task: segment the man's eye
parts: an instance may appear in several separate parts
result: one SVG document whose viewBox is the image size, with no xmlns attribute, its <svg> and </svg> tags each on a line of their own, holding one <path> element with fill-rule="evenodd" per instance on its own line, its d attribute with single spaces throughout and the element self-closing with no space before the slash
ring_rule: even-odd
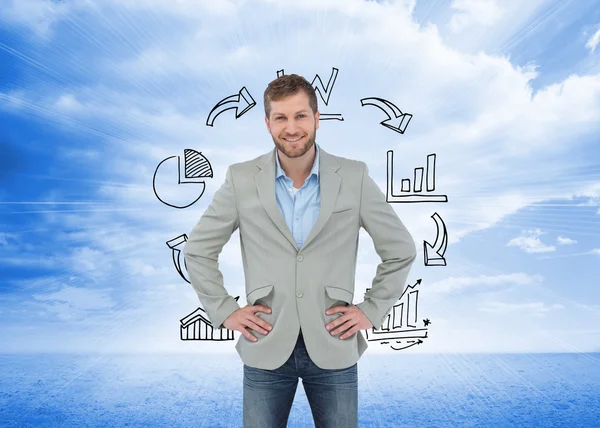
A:
<svg viewBox="0 0 600 428">
<path fill-rule="evenodd" d="M 303 114 L 299 114 L 301 115 L 298 115 L 298 117 L 302 117 L 303 118 L 307 116 Z"/>
</svg>

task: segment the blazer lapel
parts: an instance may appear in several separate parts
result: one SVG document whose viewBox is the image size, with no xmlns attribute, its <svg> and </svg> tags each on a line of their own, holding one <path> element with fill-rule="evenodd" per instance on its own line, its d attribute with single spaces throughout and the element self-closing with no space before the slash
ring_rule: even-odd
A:
<svg viewBox="0 0 600 428">
<path fill-rule="evenodd" d="M 321 203 L 319 216 L 308 236 L 304 242 L 302 249 L 305 249 L 310 242 L 319 234 L 329 219 L 335 206 L 341 184 L 341 176 L 335 172 L 341 167 L 334 158 L 319 146 L 320 163 L 319 168 L 320 194 Z"/>
<path fill-rule="evenodd" d="M 319 217 L 303 244 L 302 250 L 314 239 L 323 228 L 332 214 L 337 198 L 341 184 L 341 176 L 335 173 L 340 167 L 335 158 L 326 152 L 319 145 L 319 157 L 320 161 L 319 170 L 320 192 L 321 200 Z M 260 170 L 254 176 L 256 186 L 261 203 L 272 221 L 298 252 L 300 250 L 276 202 L 275 189 L 275 159 L 276 149 L 259 158 L 256 164 Z"/>
<path fill-rule="evenodd" d="M 297 251 L 299 250 L 295 240 L 276 202 L 275 183 L 275 158 L 276 148 L 272 152 L 260 157 L 256 164 L 261 170 L 254 175 L 255 182 L 260 200 L 264 208 L 271 219 L 283 235 L 284 235 Z"/>
</svg>

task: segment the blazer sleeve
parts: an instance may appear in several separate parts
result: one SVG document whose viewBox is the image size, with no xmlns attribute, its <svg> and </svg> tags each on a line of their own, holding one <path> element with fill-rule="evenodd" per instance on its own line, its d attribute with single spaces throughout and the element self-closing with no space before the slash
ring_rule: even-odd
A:
<svg viewBox="0 0 600 428">
<path fill-rule="evenodd" d="M 224 246 L 239 226 L 239 218 L 235 198 L 232 169 L 228 167 L 225 181 L 214 195 L 213 200 L 191 232 L 184 249 L 185 262 L 190 282 L 196 293 L 214 328 L 225 328 L 222 324 L 225 319 L 240 307 L 235 298 L 229 295 L 223 284 L 223 276 L 218 267 L 218 258 Z"/>
<path fill-rule="evenodd" d="M 381 263 L 377 266 L 376 275 L 372 282 L 372 287 L 365 294 L 364 301 L 356 305 L 362 310 L 376 329 L 380 328 L 389 309 L 396 304 L 403 292 L 411 266 L 416 258 L 416 246 L 412 237 L 392 207 L 387 202 L 384 194 L 369 175 L 368 166 L 362 162 L 364 166 L 362 176 L 360 210 L 360 226 L 364 228 L 372 238 L 375 250 L 381 259 Z"/>
</svg>

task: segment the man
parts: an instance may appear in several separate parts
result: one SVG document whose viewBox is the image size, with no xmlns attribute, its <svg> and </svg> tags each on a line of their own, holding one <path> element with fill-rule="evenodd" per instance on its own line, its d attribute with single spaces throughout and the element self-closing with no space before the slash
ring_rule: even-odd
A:
<svg viewBox="0 0 600 428">
<path fill-rule="evenodd" d="M 269 84 L 264 94 L 265 122 L 276 149 L 253 160 L 232 165 L 227 169 L 225 181 L 191 233 L 184 250 L 186 265 L 192 285 L 215 328 L 227 328 L 242 333 L 235 347 L 244 364 L 243 417 L 245 427 L 262 428 L 286 426 L 298 382 L 301 377 L 316 427 L 357 427 L 357 361 L 368 346 L 360 330 L 380 326 L 388 311 L 400 297 L 416 252 L 414 241 L 379 188 L 369 176 L 366 164 L 327 153 L 315 141 L 319 115 L 315 90 L 304 77 L 293 74 L 279 77 Z M 218 268 L 218 255 L 238 227 L 244 268 L 247 306 L 241 308 L 224 287 L 222 275 Z M 360 226 L 368 232 L 382 261 L 364 301 L 354 305 L 354 280 Z"/>
</svg>

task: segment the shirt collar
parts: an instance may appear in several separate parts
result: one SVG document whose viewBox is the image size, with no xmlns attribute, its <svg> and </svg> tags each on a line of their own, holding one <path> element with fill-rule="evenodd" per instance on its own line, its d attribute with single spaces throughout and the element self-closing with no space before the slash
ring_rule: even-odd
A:
<svg viewBox="0 0 600 428">
<path fill-rule="evenodd" d="M 319 179 L 319 152 L 318 145 L 315 141 L 315 149 L 316 153 L 314 161 L 309 178 L 314 174 Z M 276 179 L 282 176 L 286 176 L 284 171 L 281 166 L 277 150 L 275 147 L 276 169 Z"/>
</svg>

